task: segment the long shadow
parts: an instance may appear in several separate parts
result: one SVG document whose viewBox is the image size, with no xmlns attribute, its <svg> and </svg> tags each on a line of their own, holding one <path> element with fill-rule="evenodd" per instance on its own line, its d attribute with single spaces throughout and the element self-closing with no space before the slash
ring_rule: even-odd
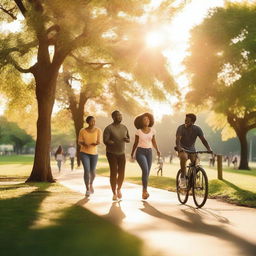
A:
<svg viewBox="0 0 256 256">
<path fill-rule="evenodd" d="M 85 199 L 80 200 L 72 206 L 57 210 L 59 214 L 48 224 L 43 226 L 36 226 L 34 225 L 37 220 L 44 220 L 44 216 L 41 216 L 40 210 L 44 203 L 43 201 L 49 196 L 54 196 L 54 192 L 47 191 L 47 186 L 35 188 L 35 191 L 27 193 L 17 197 L 0 200 L 0 249 L 1 255 L 8 256 L 35 256 L 61 256 L 65 255 L 74 256 L 82 256 L 86 255 L 91 256 L 117 256 L 121 255 L 128 256 L 138 256 L 143 255 L 142 251 L 143 243 L 141 240 L 130 234 L 108 221 L 94 214 L 80 206 L 86 203 Z M 9 189 L 14 189 L 18 186 L 13 186 Z M 115 206 L 114 205 L 110 212 L 114 211 Z M 20 188 L 24 188 L 24 183 Z M 26 184 L 27 187 L 31 186 Z"/>
<path fill-rule="evenodd" d="M 121 202 L 113 202 L 108 213 L 109 214 L 103 215 L 101 216 L 105 218 L 108 220 L 117 225 L 120 225 L 125 217 L 126 217 L 125 213 L 122 211 L 121 206 Z"/>
<path fill-rule="evenodd" d="M 225 240 L 233 244 L 234 247 L 241 251 L 241 255 L 255 256 L 256 248 L 256 244 L 251 243 L 240 237 L 235 235 L 228 231 L 225 227 L 217 225 L 212 225 L 204 223 L 201 216 L 195 212 L 194 213 L 183 210 L 181 210 L 181 214 L 185 215 L 188 219 L 188 221 L 172 216 L 163 213 L 159 211 L 154 207 L 147 202 L 143 202 L 144 207 L 142 211 L 150 215 L 167 221 L 178 226 L 178 227 L 183 228 L 185 232 L 199 233 L 211 236 L 221 238 L 219 239 Z"/>
</svg>

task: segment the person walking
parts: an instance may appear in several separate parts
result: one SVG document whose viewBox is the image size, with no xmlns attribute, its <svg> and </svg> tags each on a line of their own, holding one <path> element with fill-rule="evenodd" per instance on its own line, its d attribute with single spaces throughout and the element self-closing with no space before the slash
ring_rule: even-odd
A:
<svg viewBox="0 0 256 256">
<path fill-rule="evenodd" d="M 100 145 L 101 131 L 99 128 L 95 127 L 95 119 L 93 116 L 89 116 L 86 118 L 86 122 L 89 126 L 81 129 L 79 134 L 78 143 L 81 147 L 80 148 L 80 158 L 82 162 L 84 170 L 84 182 L 86 187 L 86 191 L 85 196 L 88 197 L 92 194 L 94 193 L 93 182 L 95 178 L 95 172 L 98 159 L 97 145 Z"/>
<path fill-rule="evenodd" d="M 74 162 L 76 154 L 76 149 L 72 144 L 68 149 L 68 154 L 70 159 L 71 167 L 71 171 L 73 171 L 74 167 Z"/>
<path fill-rule="evenodd" d="M 131 157 L 133 160 L 135 151 L 136 149 L 136 159 L 142 171 L 142 183 L 143 187 L 142 194 L 142 199 L 146 199 L 150 196 L 147 190 L 148 183 L 148 179 L 152 163 L 152 146 L 156 149 L 157 154 L 160 159 L 161 154 L 158 148 L 155 137 L 156 131 L 152 128 L 154 124 L 154 118 L 152 114 L 148 113 L 145 113 L 135 118 L 134 124 L 137 130 L 135 134 L 135 139 L 131 154 Z"/>
<path fill-rule="evenodd" d="M 59 172 L 61 171 L 62 161 L 64 161 L 64 153 L 63 149 L 61 145 L 60 144 L 55 153 L 55 159 L 56 159 Z"/>
<path fill-rule="evenodd" d="M 122 115 L 119 110 L 115 110 L 111 114 L 113 122 L 104 129 L 103 136 L 103 141 L 106 146 L 106 154 L 108 161 L 110 169 L 110 183 L 113 195 L 113 200 L 115 201 L 122 198 L 122 194 L 121 190 L 124 178 L 125 172 L 126 159 L 125 154 L 125 143 L 130 143 L 130 138 L 128 130 L 125 125 L 121 124 L 122 120 Z"/>
</svg>

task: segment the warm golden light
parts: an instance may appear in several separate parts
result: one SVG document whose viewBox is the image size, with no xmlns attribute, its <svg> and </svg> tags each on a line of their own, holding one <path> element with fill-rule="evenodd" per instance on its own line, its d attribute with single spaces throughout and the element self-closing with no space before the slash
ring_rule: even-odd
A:
<svg viewBox="0 0 256 256">
<path fill-rule="evenodd" d="M 164 42 L 165 40 L 164 36 L 161 32 L 153 31 L 154 32 L 149 32 L 146 36 L 146 42 L 149 47 L 157 47 L 161 46 Z"/>
</svg>

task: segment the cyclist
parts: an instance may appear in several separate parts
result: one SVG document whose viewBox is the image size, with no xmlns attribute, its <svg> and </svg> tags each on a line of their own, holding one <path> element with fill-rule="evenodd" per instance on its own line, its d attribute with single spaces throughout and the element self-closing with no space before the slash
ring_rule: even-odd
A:
<svg viewBox="0 0 256 256">
<path fill-rule="evenodd" d="M 190 114 L 186 114 L 185 123 L 186 124 L 181 125 L 177 128 L 176 135 L 176 147 L 180 161 L 180 165 L 182 173 L 179 186 L 182 188 L 186 188 L 186 177 L 185 179 L 186 171 L 186 163 L 189 158 L 191 162 L 195 162 L 196 158 L 196 154 L 189 154 L 183 151 L 182 149 L 188 150 L 193 152 L 197 151 L 195 149 L 195 143 L 198 136 L 208 151 L 212 152 L 212 151 L 209 145 L 204 136 L 202 129 L 198 126 L 194 125 L 194 124 L 196 120 L 196 115 L 192 113 L 188 113 Z"/>
</svg>

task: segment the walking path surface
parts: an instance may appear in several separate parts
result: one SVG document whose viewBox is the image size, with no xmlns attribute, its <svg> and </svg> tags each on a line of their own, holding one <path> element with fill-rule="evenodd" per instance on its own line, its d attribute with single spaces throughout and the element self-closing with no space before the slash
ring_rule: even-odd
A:
<svg viewBox="0 0 256 256">
<path fill-rule="evenodd" d="M 72 172 L 66 170 L 57 178 L 60 183 L 73 190 L 82 193 L 79 204 L 92 212 L 109 220 L 123 229 L 135 235 L 143 240 L 147 249 L 147 254 L 168 256 L 199 255 L 223 255 L 228 256 L 243 255 L 256 256 L 256 209 L 237 206 L 215 200 L 207 200 L 206 205 L 201 209 L 196 209 L 193 202 L 192 198 L 190 198 L 187 205 L 179 205 L 177 198 L 176 193 L 154 188 L 149 188 L 150 196 L 147 201 L 141 200 L 141 186 L 125 182 L 123 186 L 123 200 L 119 202 L 113 202 L 108 177 L 96 176 L 94 187 L 95 193 L 88 199 L 84 198 L 85 190 L 82 170 L 76 170 Z"/>
</svg>

